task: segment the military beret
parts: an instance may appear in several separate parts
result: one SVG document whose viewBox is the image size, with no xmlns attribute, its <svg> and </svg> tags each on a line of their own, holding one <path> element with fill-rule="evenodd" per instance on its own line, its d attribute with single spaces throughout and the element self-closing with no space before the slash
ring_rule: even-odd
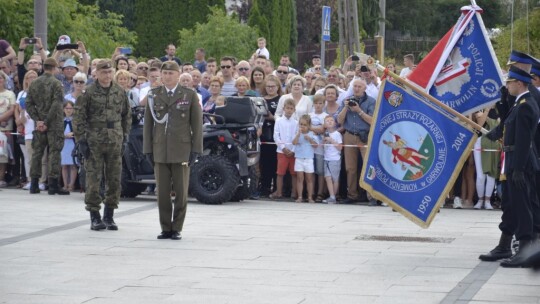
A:
<svg viewBox="0 0 540 304">
<path fill-rule="evenodd" d="M 113 68 L 113 65 L 111 60 L 109 59 L 103 59 L 97 63 L 96 70 L 106 69 Z"/>
<path fill-rule="evenodd" d="M 505 80 L 506 82 L 511 81 L 521 81 L 525 83 L 530 83 L 532 78 L 530 74 L 525 71 L 514 66 L 511 66 Z"/>
<path fill-rule="evenodd" d="M 58 63 L 55 58 L 50 57 L 48 59 L 47 57 L 43 63 L 43 65 L 51 66 L 54 67 L 58 67 Z"/>
<path fill-rule="evenodd" d="M 518 51 L 512 50 L 512 51 L 509 58 L 508 65 L 514 64 L 517 63 L 528 64 L 532 64 L 534 60 L 534 58 L 533 57 L 529 55 Z"/>
<path fill-rule="evenodd" d="M 170 70 L 180 72 L 180 68 L 178 64 L 174 61 L 165 61 L 161 66 L 161 70 Z"/>
<path fill-rule="evenodd" d="M 540 76 L 540 61 L 536 60 L 532 63 L 531 72 L 531 74 L 536 76 Z"/>
</svg>

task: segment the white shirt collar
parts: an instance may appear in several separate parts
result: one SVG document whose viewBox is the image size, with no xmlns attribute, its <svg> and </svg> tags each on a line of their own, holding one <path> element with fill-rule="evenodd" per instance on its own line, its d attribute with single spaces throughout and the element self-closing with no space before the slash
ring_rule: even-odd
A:
<svg viewBox="0 0 540 304">
<path fill-rule="evenodd" d="M 525 94 L 529 93 L 528 89 L 527 91 L 524 92 L 520 94 L 516 97 L 516 101 L 517 101 Z"/>
<path fill-rule="evenodd" d="M 173 92 L 173 95 L 176 90 L 178 86 L 178 82 L 174 88 L 169 90 L 165 85 L 165 88 L 167 92 L 167 95 L 169 92 Z"/>
</svg>

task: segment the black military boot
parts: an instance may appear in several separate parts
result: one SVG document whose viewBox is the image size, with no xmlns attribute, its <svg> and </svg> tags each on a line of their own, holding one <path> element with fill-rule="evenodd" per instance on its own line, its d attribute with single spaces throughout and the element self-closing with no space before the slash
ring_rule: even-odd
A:
<svg viewBox="0 0 540 304">
<path fill-rule="evenodd" d="M 36 194 L 40 193 L 39 184 L 39 178 L 31 178 L 31 182 L 29 190 L 30 194 Z"/>
<path fill-rule="evenodd" d="M 512 236 L 509 236 L 503 233 L 501 233 L 499 244 L 492 250 L 489 253 L 480 255 L 479 259 L 483 261 L 495 261 L 506 258 L 510 258 L 512 256 L 512 252 L 511 247 Z"/>
<path fill-rule="evenodd" d="M 70 193 L 69 191 L 62 189 L 59 187 L 58 180 L 57 178 L 50 178 L 49 181 L 49 185 L 48 194 L 51 195 L 57 194 L 62 195 L 69 195 Z"/>
<path fill-rule="evenodd" d="M 118 230 L 118 227 L 114 221 L 113 217 L 114 215 L 114 209 L 107 206 L 106 205 L 104 209 L 103 222 L 106 226 L 107 230 Z"/>
<path fill-rule="evenodd" d="M 529 257 L 527 253 L 530 246 L 531 248 L 532 244 L 532 240 L 520 240 L 520 249 L 518 253 L 507 259 L 503 260 L 500 264 L 502 267 L 509 268 L 528 268 L 532 266 L 527 263 L 528 256 Z"/>
<path fill-rule="evenodd" d="M 98 212 L 100 211 L 91 211 L 90 214 L 91 221 L 91 225 L 90 229 L 92 230 L 96 230 L 96 231 L 105 229 L 106 227 L 105 223 L 102 222 L 100 213 Z"/>
</svg>

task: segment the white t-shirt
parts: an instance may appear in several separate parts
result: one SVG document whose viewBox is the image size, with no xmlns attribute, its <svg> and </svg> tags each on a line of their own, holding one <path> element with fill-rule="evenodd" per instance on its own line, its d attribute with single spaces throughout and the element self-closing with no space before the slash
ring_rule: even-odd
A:
<svg viewBox="0 0 540 304">
<path fill-rule="evenodd" d="M 26 110 L 20 112 L 22 116 L 23 114 L 26 119 L 26 121 L 24 125 L 24 130 L 25 140 L 32 140 L 33 138 L 33 132 L 35 127 L 35 123 Z M 26 98 L 27 92 L 25 91 L 20 91 L 17 97 L 17 104 L 20 105 L 21 101 L 25 100 Z"/>
<path fill-rule="evenodd" d="M 333 161 L 340 160 L 341 158 L 341 150 L 339 150 L 333 145 L 326 143 L 325 142 L 324 151 L 324 160 L 327 161 Z M 341 144 L 342 142 L 342 135 L 337 130 L 335 131 L 330 133 L 329 136 L 331 138 L 337 143 Z"/>
<path fill-rule="evenodd" d="M 314 127 L 322 126 L 324 123 L 324 118 L 329 115 L 325 112 L 323 112 L 319 114 L 312 112 L 313 113 L 309 113 L 309 114 L 311 118 L 311 125 Z M 314 153 L 316 154 L 323 155 L 324 153 L 324 149 L 322 145 L 321 145 L 314 149 Z M 322 134 L 318 135 L 314 135 L 317 137 L 317 143 L 321 143 L 323 138 Z"/>
<path fill-rule="evenodd" d="M 292 115 L 289 119 L 284 116 L 282 117 L 277 117 L 274 128 L 274 140 L 277 145 L 277 153 L 282 153 L 283 148 L 287 148 L 292 151 L 294 151 L 294 146 L 292 142 L 295 136 L 298 131 L 298 121 Z"/>
<path fill-rule="evenodd" d="M 411 69 L 407 67 L 406 67 L 402 69 L 399 76 L 403 78 L 407 76 L 408 76 L 408 75 L 411 71 Z"/>
<path fill-rule="evenodd" d="M 295 112 L 293 116 L 296 120 L 300 120 L 299 119 L 302 115 L 311 113 L 312 112 L 313 102 L 311 98 L 305 95 L 303 95 L 298 103 L 295 108 Z M 283 116 L 283 109 L 285 100 L 290 98 L 293 99 L 292 94 L 285 94 L 280 97 L 277 108 L 275 114 L 276 117 L 280 117 Z"/>
<path fill-rule="evenodd" d="M 268 49 L 265 47 L 261 49 L 260 48 L 256 50 L 257 55 L 262 55 L 266 57 L 266 59 L 270 59 L 270 55 Z"/>
<path fill-rule="evenodd" d="M 3 92 L 0 92 L 0 115 L 5 113 L 6 112 L 16 104 L 16 97 L 14 93 L 12 91 L 8 90 L 4 90 Z M 0 131 L 12 131 L 13 125 L 13 118 L 11 118 L 6 121 L 1 123 L 0 126 Z"/>
</svg>

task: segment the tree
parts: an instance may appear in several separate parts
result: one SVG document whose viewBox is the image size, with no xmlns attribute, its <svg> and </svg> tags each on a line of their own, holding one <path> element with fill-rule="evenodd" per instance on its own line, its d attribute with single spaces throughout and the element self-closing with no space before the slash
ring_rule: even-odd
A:
<svg viewBox="0 0 540 304">
<path fill-rule="evenodd" d="M 252 6 L 250 12 L 249 11 L 248 25 L 256 29 L 257 32 L 259 36 L 264 37 L 269 37 L 269 32 L 270 32 L 269 28 L 268 19 L 266 16 L 262 15 L 260 10 L 259 7 L 259 1 L 254 1 Z"/>
<path fill-rule="evenodd" d="M 208 21 L 205 23 L 197 23 L 193 29 L 183 29 L 179 31 L 178 52 L 181 58 L 192 58 L 195 49 L 200 47 L 204 48 L 208 57 L 214 57 L 218 59 L 224 56 L 235 56 L 238 60 L 247 59 L 250 57 L 255 48 L 255 44 L 257 37 L 256 30 L 245 24 L 241 24 L 238 19 L 226 15 L 223 10 L 216 8 L 211 8 L 211 14 L 207 17 Z"/>
<path fill-rule="evenodd" d="M 136 34 L 122 27 L 122 16 L 109 12 L 101 13 L 96 5 L 84 5 L 75 0 L 48 0 L 48 33 L 49 49 L 53 49 L 59 36 L 65 34 L 69 35 L 73 41 L 82 40 L 93 57 L 110 57 L 116 46 L 121 45 L 133 45 L 136 41 Z M 0 26 L 0 35 L 17 47 L 21 37 L 32 37 L 34 32 L 33 15 L 33 0 L 0 0 L 0 14 L 9 26 Z"/>
<path fill-rule="evenodd" d="M 527 23 L 526 16 L 514 21 L 513 36 L 512 49 L 527 53 L 536 58 L 540 58 L 540 8 L 536 8 L 529 14 L 529 24 L 527 29 Z M 502 33 L 494 39 L 493 44 L 500 65 L 505 65 L 509 57 L 511 50 L 511 43 L 512 29 L 510 24 L 502 29 Z"/>
<path fill-rule="evenodd" d="M 224 0 L 186 0 L 180 1 L 158 0 L 149 1 L 145 0 L 135 0 L 135 17 L 136 21 L 135 26 L 136 31 L 139 35 L 139 41 L 136 54 L 144 56 L 155 57 L 163 55 L 166 44 L 173 43 L 177 40 L 178 35 L 177 31 L 183 29 L 190 29 L 194 27 L 196 23 L 204 23 L 209 13 L 212 6 L 216 6 L 224 12 L 225 8 Z M 194 55 L 191 53 L 188 59 Z"/>
<path fill-rule="evenodd" d="M 252 5 L 252 10 L 248 19 L 248 24 L 253 27 L 257 27 L 259 35 L 266 38 L 267 44 L 271 57 L 274 62 L 278 62 L 282 54 L 287 54 L 293 58 L 295 57 L 297 38 L 291 36 L 297 35 L 295 30 L 297 26 L 295 7 L 296 9 L 296 0 L 253 0 Z M 255 41 L 251 44 L 255 47 Z M 268 26 L 265 25 L 267 21 Z"/>
</svg>

